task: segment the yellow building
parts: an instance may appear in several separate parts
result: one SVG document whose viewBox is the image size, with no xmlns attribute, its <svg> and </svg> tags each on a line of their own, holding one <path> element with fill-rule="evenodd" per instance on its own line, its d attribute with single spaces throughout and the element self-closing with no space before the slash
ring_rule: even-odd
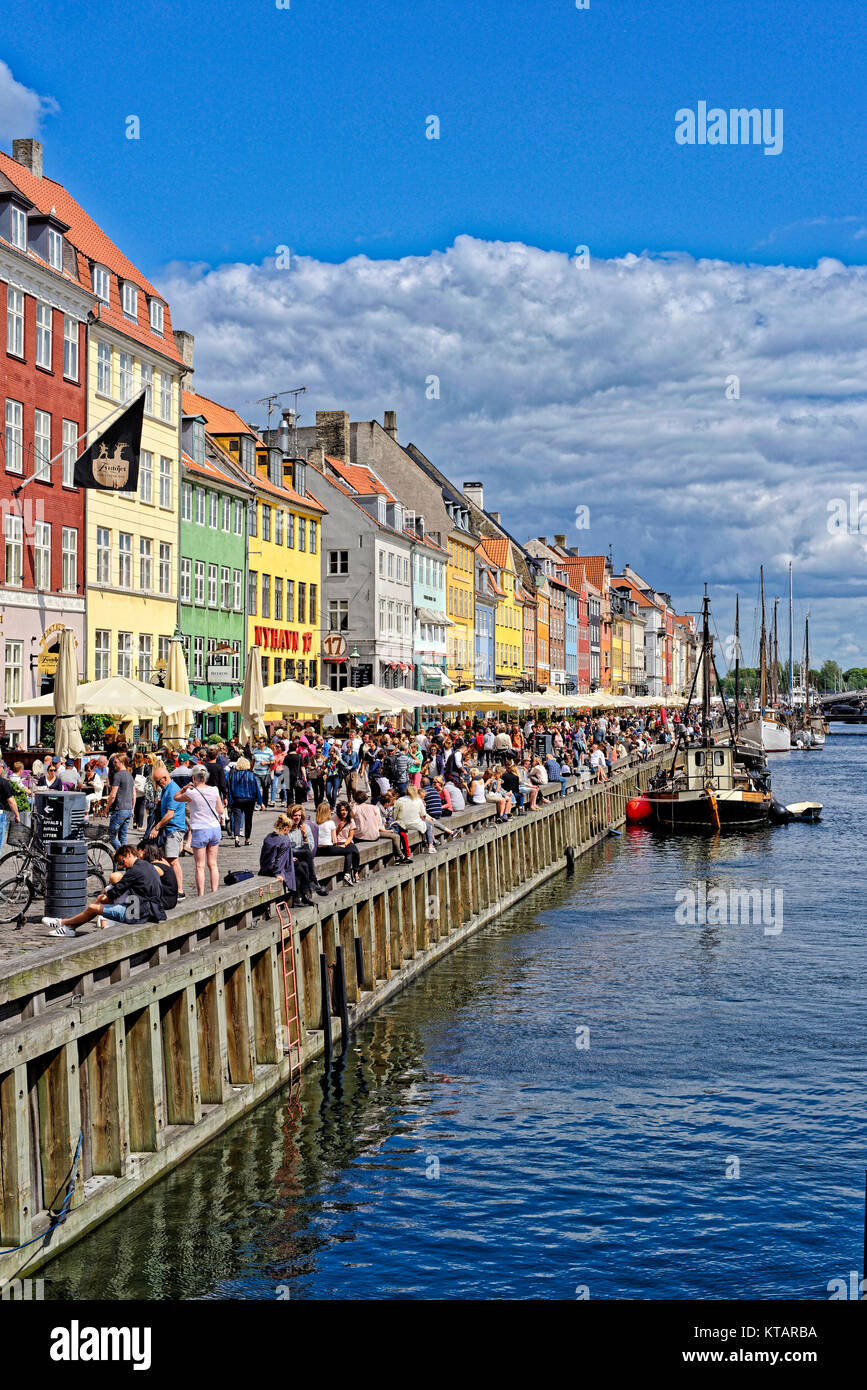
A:
<svg viewBox="0 0 867 1390">
<path fill-rule="evenodd" d="M 169 639 L 177 628 L 178 600 L 180 456 L 180 395 L 184 364 L 173 337 L 167 305 L 144 277 L 93 223 L 79 242 L 80 265 L 85 263 L 96 305 L 96 317 L 88 332 L 88 428 L 97 427 L 143 388 L 146 392 L 138 491 L 118 494 L 89 489 L 86 504 L 87 676 L 93 680 L 116 674 L 144 681 L 153 680 L 157 662 L 167 658 Z"/>
<path fill-rule="evenodd" d="M 303 460 L 285 460 L 279 448 L 267 446 L 236 412 L 190 390 L 184 393 L 184 413 L 204 417 L 208 434 L 213 437 L 255 486 L 255 502 L 249 503 L 247 533 L 247 642 L 262 649 L 262 678 L 266 686 L 290 678 L 312 686 L 319 683 L 323 620 L 321 610 L 322 567 L 321 522 L 327 510 L 307 488 L 308 464 Z"/>
<path fill-rule="evenodd" d="M 523 605 L 520 598 L 520 582 L 516 569 L 510 541 L 504 537 L 483 537 L 480 544 L 493 569 L 498 591 L 495 618 L 495 673 L 497 684 L 505 687 L 518 684 L 523 676 Z"/>
<path fill-rule="evenodd" d="M 446 576 L 447 612 L 453 626 L 448 631 L 448 654 L 447 675 L 458 685 L 473 686 L 475 677 L 475 615 L 474 608 L 476 539 L 467 534 L 458 538 L 453 534 L 448 540 L 448 556 Z"/>
</svg>

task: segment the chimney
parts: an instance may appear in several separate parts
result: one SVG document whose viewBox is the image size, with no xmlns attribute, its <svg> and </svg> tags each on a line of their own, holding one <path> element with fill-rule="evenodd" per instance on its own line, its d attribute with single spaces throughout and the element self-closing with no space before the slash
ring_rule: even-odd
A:
<svg viewBox="0 0 867 1390">
<path fill-rule="evenodd" d="M 396 415 L 396 411 L 384 411 L 384 430 L 397 444 L 398 436 Z"/>
<path fill-rule="evenodd" d="M 316 411 L 316 432 L 317 444 L 326 454 L 336 458 L 346 464 L 350 463 L 350 418 L 347 411 Z"/>
<path fill-rule="evenodd" d="M 484 510 L 484 492 L 483 483 L 478 481 L 474 482 L 467 482 L 465 481 L 463 485 L 463 494 L 466 499 L 481 510 Z"/>
<path fill-rule="evenodd" d="M 29 139 L 13 139 L 13 160 L 26 168 L 37 178 L 41 178 L 43 174 L 43 147 L 40 141 Z"/>
<path fill-rule="evenodd" d="M 566 534 L 555 534 L 554 541 L 555 546 L 565 549 L 566 545 Z"/>
<path fill-rule="evenodd" d="M 284 458 L 290 457 L 291 443 L 295 417 L 295 412 L 291 407 L 281 411 L 281 422 L 278 432 L 278 443 Z"/>
<path fill-rule="evenodd" d="M 324 450 L 320 447 L 309 448 L 307 458 L 308 464 L 321 473 L 325 474 Z"/>
<path fill-rule="evenodd" d="M 187 369 L 187 374 L 185 378 L 185 389 L 192 391 L 194 388 L 192 382 L 194 359 L 194 335 L 184 330 L 173 330 L 173 336 L 177 350 Z"/>
<path fill-rule="evenodd" d="M 544 536 L 538 536 L 537 539 L 542 545 L 547 545 L 547 538 Z"/>
<path fill-rule="evenodd" d="M 488 514 L 497 525 L 501 525 L 501 515 L 498 511 L 495 511 Z"/>
</svg>

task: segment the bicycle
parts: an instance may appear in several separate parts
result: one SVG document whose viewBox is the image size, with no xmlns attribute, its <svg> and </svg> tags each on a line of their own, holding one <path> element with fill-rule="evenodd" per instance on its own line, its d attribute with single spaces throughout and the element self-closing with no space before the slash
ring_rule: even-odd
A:
<svg viewBox="0 0 867 1390">
<path fill-rule="evenodd" d="M 14 847 L 0 858 L 0 925 L 23 919 L 33 899 L 45 896 L 48 861 L 43 848 L 36 838 L 34 827 L 21 827 L 16 824 L 10 827 L 9 842 Z M 109 873 L 114 869 L 114 851 L 104 841 L 93 840 L 87 850 L 86 892 L 88 901 L 103 891 L 109 881 Z"/>
</svg>

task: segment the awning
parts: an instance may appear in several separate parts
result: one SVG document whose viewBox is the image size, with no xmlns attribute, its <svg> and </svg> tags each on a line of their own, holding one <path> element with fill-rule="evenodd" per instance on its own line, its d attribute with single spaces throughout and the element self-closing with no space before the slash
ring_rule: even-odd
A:
<svg viewBox="0 0 867 1390">
<path fill-rule="evenodd" d="M 454 687 L 455 682 L 448 677 L 444 672 L 440 671 L 439 673 L 441 681 L 444 687 L 450 688 Z"/>
<path fill-rule="evenodd" d="M 454 625 L 451 619 L 443 612 L 422 607 L 417 607 L 415 611 L 419 620 L 426 623 L 441 626 L 450 626 Z"/>
<path fill-rule="evenodd" d="M 445 674 L 440 668 L 422 664 L 419 669 L 425 677 L 432 680 L 437 680 L 443 683 L 451 684 Z"/>
</svg>

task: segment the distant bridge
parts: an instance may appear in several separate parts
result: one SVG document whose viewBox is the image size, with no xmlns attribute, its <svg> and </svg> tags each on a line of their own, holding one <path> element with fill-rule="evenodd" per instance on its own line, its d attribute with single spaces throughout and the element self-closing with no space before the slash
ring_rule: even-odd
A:
<svg viewBox="0 0 867 1390">
<path fill-rule="evenodd" d="M 823 713 L 828 720 L 853 724 L 867 724 L 867 690 L 821 694 L 817 698 Z"/>
</svg>

